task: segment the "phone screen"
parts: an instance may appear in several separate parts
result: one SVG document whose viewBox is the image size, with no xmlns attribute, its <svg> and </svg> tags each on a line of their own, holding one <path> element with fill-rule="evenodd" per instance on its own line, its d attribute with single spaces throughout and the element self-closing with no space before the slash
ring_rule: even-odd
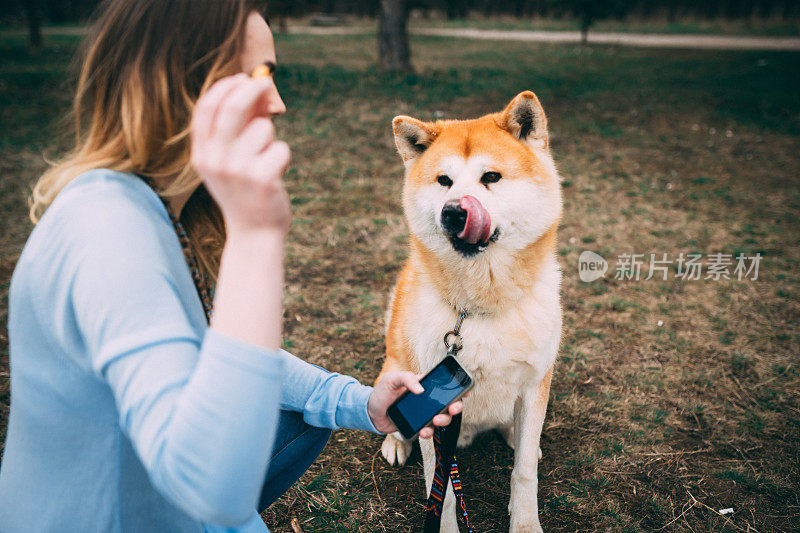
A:
<svg viewBox="0 0 800 533">
<path fill-rule="evenodd" d="M 428 373 L 420 382 L 424 389 L 424 393 L 416 394 L 407 391 L 389 408 L 388 414 L 402 435 L 406 438 L 410 438 L 429 423 L 431 419 L 470 388 L 472 381 L 470 377 L 453 356 L 448 356 Z"/>
</svg>

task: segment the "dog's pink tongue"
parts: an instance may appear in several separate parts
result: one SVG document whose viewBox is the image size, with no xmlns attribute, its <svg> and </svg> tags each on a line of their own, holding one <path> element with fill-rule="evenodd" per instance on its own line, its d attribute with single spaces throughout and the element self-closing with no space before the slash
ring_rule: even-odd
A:
<svg viewBox="0 0 800 533">
<path fill-rule="evenodd" d="M 490 236 L 491 220 L 490 214 L 484 208 L 477 198 L 468 195 L 460 198 L 460 207 L 467 212 L 466 222 L 463 230 L 457 236 L 461 239 L 471 244 L 484 243 L 488 242 Z"/>
</svg>

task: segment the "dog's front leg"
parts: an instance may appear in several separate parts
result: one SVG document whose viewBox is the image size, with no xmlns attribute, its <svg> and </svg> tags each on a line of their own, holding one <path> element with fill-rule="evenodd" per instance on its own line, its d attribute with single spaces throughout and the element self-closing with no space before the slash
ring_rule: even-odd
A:
<svg viewBox="0 0 800 533">
<path fill-rule="evenodd" d="M 516 401 L 514 415 L 514 435 L 515 451 L 514 466 L 511 478 L 511 498 L 509 506 L 512 533 L 538 533 L 542 531 L 538 515 L 537 493 L 538 489 L 538 468 L 540 437 L 545 416 L 552 373 L 552 368 L 544 377 L 538 386 L 524 391 Z"/>
<path fill-rule="evenodd" d="M 443 505 L 440 529 L 440 533 L 458 533 L 458 525 L 455 504 L 455 499 L 452 484 L 448 477 L 446 494 Z M 436 461 L 433 440 L 432 438 L 419 439 L 421 453 L 423 458 L 423 462 L 425 478 L 425 492 L 426 498 L 429 497 L 430 490 L 434 475 L 435 465 Z"/>
</svg>

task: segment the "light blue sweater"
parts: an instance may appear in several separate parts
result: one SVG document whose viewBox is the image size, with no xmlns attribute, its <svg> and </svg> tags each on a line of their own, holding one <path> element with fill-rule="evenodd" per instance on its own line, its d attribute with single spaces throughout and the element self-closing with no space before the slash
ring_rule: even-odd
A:
<svg viewBox="0 0 800 533">
<path fill-rule="evenodd" d="M 365 408 L 371 389 L 346 376 L 329 373 L 282 351 L 273 353 L 208 330 L 202 307 L 167 212 L 157 195 L 137 176 L 99 169 L 80 176 L 63 189 L 30 236 L 13 274 L 10 292 L 11 415 L 0 477 L 0 530 L 4 532 L 105 532 L 267 531 L 255 509 L 271 453 L 279 408 L 303 412 L 307 423 L 332 429 L 346 427 L 375 431 Z"/>
</svg>

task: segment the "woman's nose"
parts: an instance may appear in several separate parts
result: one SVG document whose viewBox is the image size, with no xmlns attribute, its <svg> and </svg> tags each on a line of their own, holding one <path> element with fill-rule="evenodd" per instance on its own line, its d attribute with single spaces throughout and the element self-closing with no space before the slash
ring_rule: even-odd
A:
<svg viewBox="0 0 800 533">
<path fill-rule="evenodd" d="M 277 87 L 273 84 L 272 94 L 269 100 L 270 102 L 269 106 L 268 111 L 272 116 L 278 116 L 283 115 L 286 111 L 286 107 L 278 91 Z"/>
</svg>

